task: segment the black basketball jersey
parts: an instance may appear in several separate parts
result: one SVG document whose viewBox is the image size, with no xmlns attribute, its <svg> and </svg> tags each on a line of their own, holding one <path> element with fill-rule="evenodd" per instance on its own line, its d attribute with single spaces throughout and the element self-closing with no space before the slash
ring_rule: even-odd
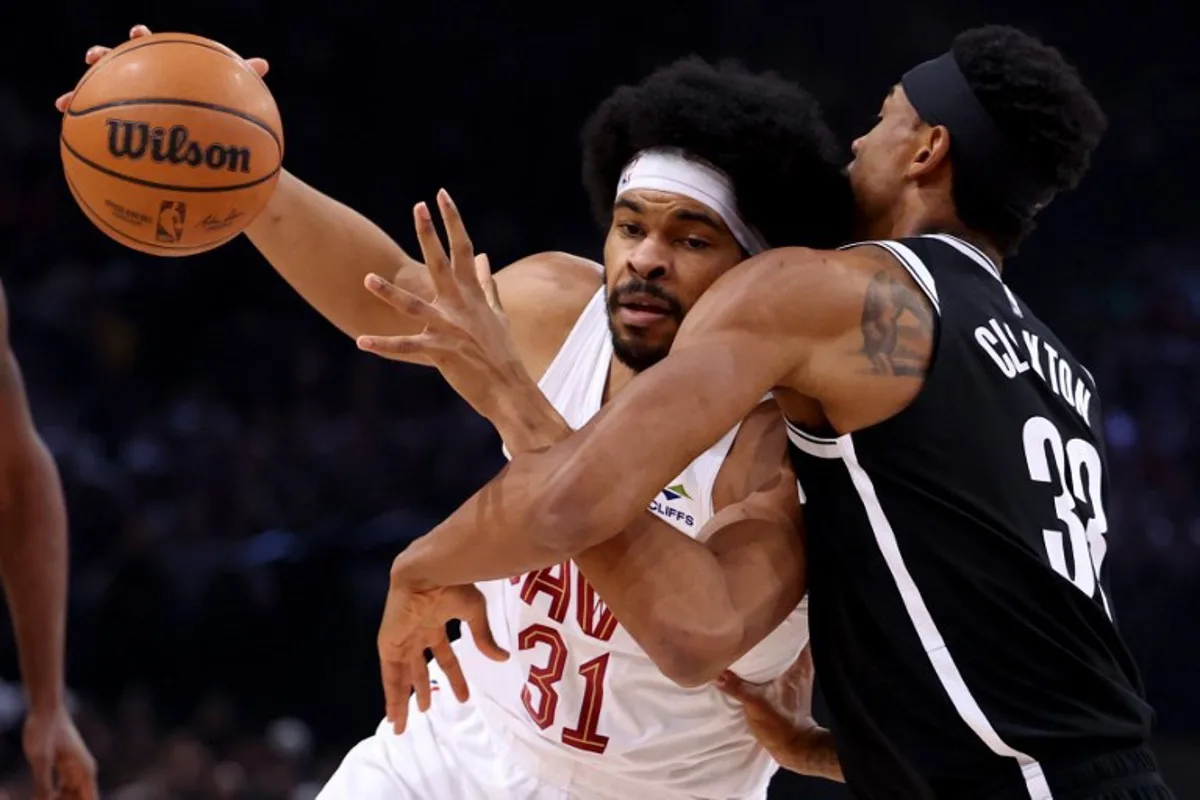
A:
<svg viewBox="0 0 1200 800">
<path fill-rule="evenodd" d="M 1099 398 L 1092 378 L 1045 325 L 1003 284 L 996 267 L 978 248 L 941 234 L 859 245 L 885 247 L 905 266 L 933 304 L 938 319 L 934 354 L 923 388 L 909 407 L 885 422 L 849 435 L 822 438 L 788 425 L 792 455 L 804 495 L 809 549 L 810 619 L 817 673 L 825 693 L 847 781 L 860 798 L 969 798 L 1002 792 L 1043 800 L 1053 797 L 1053 767 L 1144 743 L 1152 720 L 1137 670 L 1113 623 L 1113 601 L 1106 582 L 1107 482 Z"/>
</svg>

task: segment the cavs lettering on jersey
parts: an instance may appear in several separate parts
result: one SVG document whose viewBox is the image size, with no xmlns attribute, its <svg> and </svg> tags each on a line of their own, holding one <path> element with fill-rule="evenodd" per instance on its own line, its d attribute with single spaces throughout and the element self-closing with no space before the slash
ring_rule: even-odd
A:
<svg viewBox="0 0 1200 800">
<path fill-rule="evenodd" d="M 573 797 L 670 800 L 763 798 L 777 765 L 750 735 L 739 708 L 711 686 L 685 690 L 667 679 L 621 626 L 573 563 L 563 563 L 515 578 L 479 584 L 487 597 L 492 631 L 513 656 L 506 664 L 482 663 L 474 647 L 456 644 L 488 723 L 513 750 L 504 756 L 535 759 L 539 775 L 550 771 Z M 600 290 L 589 302 L 539 385 L 570 426 L 580 428 L 600 409 L 612 355 L 604 291 Z M 648 510 L 686 535 L 696 537 L 713 514 L 712 487 L 737 432 L 735 428 L 693 462 L 654 499 Z M 803 607 L 732 667 L 749 681 L 766 682 L 788 668 L 807 641 L 807 612 Z"/>
</svg>

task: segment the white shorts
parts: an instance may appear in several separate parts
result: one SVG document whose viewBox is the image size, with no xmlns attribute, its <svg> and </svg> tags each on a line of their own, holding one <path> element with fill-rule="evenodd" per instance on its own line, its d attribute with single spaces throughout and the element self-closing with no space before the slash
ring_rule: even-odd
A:
<svg viewBox="0 0 1200 800">
<path fill-rule="evenodd" d="M 479 690 L 485 681 L 483 669 L 498 670 L 506 666 L 481 662 L 482 656 L 464 650 L 463 639 L 455 643 L 472 694 L 466 703 L 457 702 L 436 662 L 429 663 L 430 676 L 443 688 L 433 690 L 429 712 L 418 711 L 415 696 L 410 698 L 407 730 L 398 737 L 385 719 L 373 735 L 353 748 L 315 800 L 692 800 L 692 795 L 618 775 L 609 766 L 595 767 L 570 758 L 556 758 L 542 748 L 534 748 L 506 724 L 506 713 Z M 680 768 L 664 762 L 666 774 Z M 765 788 L 753 800 L 766 800 Z M 495 689 L 496 673 L 489 676 Z"/>
<path fill-rule="evenodd" d="M 353 747 L 316 800 L 570 800 L 569 792 L 546 784 L 500 755 L 500 748 L 492 741 L 482 715 L 473 699 L 461 704 L 445 689 L 433 692 L 430 711 L 422 713 L 417 709 L 415 697 L 411 699 L 407 730 L 399 737 L 385 719 L 373 736 Z"/>
</svg>

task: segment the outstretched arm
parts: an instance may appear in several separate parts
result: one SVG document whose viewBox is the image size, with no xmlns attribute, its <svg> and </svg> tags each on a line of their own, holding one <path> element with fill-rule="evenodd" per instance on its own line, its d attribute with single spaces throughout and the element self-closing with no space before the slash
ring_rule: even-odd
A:
<svg viewBox="0 0 1200 800">
<path fill-rule="evenodd" d="M 363 214 L 316 189 L 284 169 L 266 207 L 247 228 L 244 233 L 275 270 L 307 303 L 343 332 L 352 337 L 364 335 L 404 335 L 420 333 L 422 325 L 396 313 L 383 302 L 362 287 L 369 274 L 384 276 L 410 293 L 429 299 L 435 294 L 426 265 L 408 255 L 394 239 Z M 576 266 L 584 261 L 561 253 L 545 253 L 530 258 Z M 112 50 L 98 44 L 88 49 L 84 61 L 92 66 Z M 265 79 L 269 66 L 263 58 L 249 58 L 246 63 Z M 145 25 L 134 25 L 129 34 L 134 40 L 152 33 Z M 56 106 L 61 112 L 68 107 L 72 94 L 68 92 L 56 99 Z M 520 318 L 514 321 L 514 335 L 525 335 Z"/>
<path fill-rule="evenodd" d="M 787 458 L 783 419 L 776 404 L 768 401 L 743 422 L 736 441 L 723 466 L 716 489 L 719 509 L 695 540 L 664 524 L 648 512 L 616 536 L 577 554 L 573 560 L 615 616 L 669 678 L 683 686 L 696 686 L 708 683 L 771 633 L 797 607 L 805 592 L 805 551 L 795 475 Z"/>
<path fill-rule="evenodd" d="M 431 533 L 415 541 L 393 564 L 393 585 L 415 590 L 503 577 L 558 563 L 616 535 L 641 513 L 663 485 L 743 418 L 771 388 L 786 407 L 788 400 L 838 431 L 854 431 L 887 419 L 907 406 L 920 390 L 935 338 L 929 305 L 906 270 L 884 248 L 865 246 L 841 252 L 790 248 L 771 251 L 745 261 L 713 284 L 685 319 L 669 357 L 639 376 L 579 432 L 547 449 L 517 459 Z M 916 309 L 891 313 L 897 294 Z"/>
<path fill-rule="evenodd" d="M 424 265 L 409 256 L 388 234 L 360 213 L 323 193 L 284 170 L 267 206 L 245 231 L 248 238 L 287 283 L 329 321 L 351 337 L 366 333 L 419 333 L 363 288 L 363 280 L 370 272 L 386 276 L 417 294 L 433 296 Z"/>
<path fill-rule="evenodd" d="M 413 670 L 423 664 L 420 619 L 406 609 L 425 593 L 443 587 L 511 576 L 561 562 L 614 537 L 636 520 L 660 488 L 743 417 L 774 387 L 782 405 L 808 424 L 830 423 L 838 430 L 852 430 L 881 421 L 903 408 L 919 390 L 922 376 L 880 371 L 867 355 L 865 328 L 876 320 L 866 301 L 897 276 L 904 291 L 917 292 L 904 270 L 881 248 L 857 248 L 865 253 L 779 250 L 748 260 L 715 283 L 687 317 L 669 357 L 637 378 L 581 431 L 542 451 L 518 458 L 441 525 L 408 547 L 395 561 L 379 641 L 389 702 L 394 706 L 407 698 Z M 927 326 L 891 338 L 925 359 L 932 343 Z M 459 241 L 459 264 L 469 263 L 470 245 Z M 898 317 L 886 324 L 911 326 Z"/>
<path fill-rule="evenodd" d="M 520 457 L 427 536 L 417 540 L 393 562 L 393 580 L 400 585 L 420 589 L 510 576 L 560 562 L 610 538 L 632 523 L 667 482 L 757 406 L 771 387 L 789 385 L 828 336 L 842 336 L 845 309 L 821 310 L 803 317 L 780 298 L 779 283 L 787 281 L 790 297 L 820 291 L 829 253 L 780 249 L 751 260 L 730 271 L 710 288 L 685 320 L 670 356 L 638 377 L 581 431 L 543 451 Z M 855 314 L 861 314 L 861 294 L 854 299 Z"/>
<path fill-rule="evenodd" d="M 779 624 L 797 604 L 803 592 L 803 545 L 798 532 L 799 506 L 794 474 L 786 457 L 784 426 L 777 404 L 767 401 L 742 423 L 715 483 L 713 501 L 718 512 L 694 541 L 646 509 L 618 535 L 577 555 L 575 562 L 615 616 L 666 676 L 683 685 L 697 685 L 710 680 Z M 448 258 L 424 209 L 418 209 L 417 228 L 423 255 L 437 286 L 437 300 L 429 303 L 381 280 L 372 290 L 403 315 L 428 321 L 429 329 L 419 337 L 370 337 L 359 344 L 385 357 L 434 365 L 461 396 L 494 424 L 514 456 L 569 438 L 573 431 L 532 379 L 529 358 L 522 359 L 510 329 L 512 311 L 546 322 L 553 302 L 561 302 L 562 291 L 541 298 L 536 311 L 528 307 L 539 292 L 514 291 L 515 307 L 503 308 L 493 276 L 477 262 L 473 271 L 462 268 L 473 261 L 460 216 L 447 195 L 440 199 L 455 256 Z"/>
<path fill-rule="evenodd" d="M 730 498 L 694 540 L 646 510 L 618 534 L 573 556 L 576 564 L 616 618 L 668 678 L 683 686 L 699 686 L 712 680 L 776 628 L 799 603 L 805 592 L 805 555 L 795 475 L 787 458 L 782 416 L 774 402 L 764 403 L 744 422 L 720 477 L 729 476 Z M 545 403 L 541 418 L 515 413 L 496 424 L 516 456 L 531 444 L 565 440 L 571 433 L 570 427 Z"/>
</svg>

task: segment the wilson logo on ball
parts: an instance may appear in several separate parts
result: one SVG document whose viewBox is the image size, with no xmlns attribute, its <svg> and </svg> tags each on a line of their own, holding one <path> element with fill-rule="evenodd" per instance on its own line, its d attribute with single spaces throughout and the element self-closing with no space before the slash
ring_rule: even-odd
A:
<svg viewBox="0 0 1200 800">
<path fill-rule="evenodd" d="M 168 128 L 137 121 L 110 118 L 105 120 L 108 133 L 108 149 L 113 157 L 139 160 L 146 156 L 148 151 L 152 162 L 194 167 L 205 166 L 212 169 L 223 169 L 230 172 L 249 173 L 251 154 L 250 148 L 227 145 L 217 142 L 205 145 L 190 139 L 189 131 L 182 125 L 175 125 Z"/>
</svg>

